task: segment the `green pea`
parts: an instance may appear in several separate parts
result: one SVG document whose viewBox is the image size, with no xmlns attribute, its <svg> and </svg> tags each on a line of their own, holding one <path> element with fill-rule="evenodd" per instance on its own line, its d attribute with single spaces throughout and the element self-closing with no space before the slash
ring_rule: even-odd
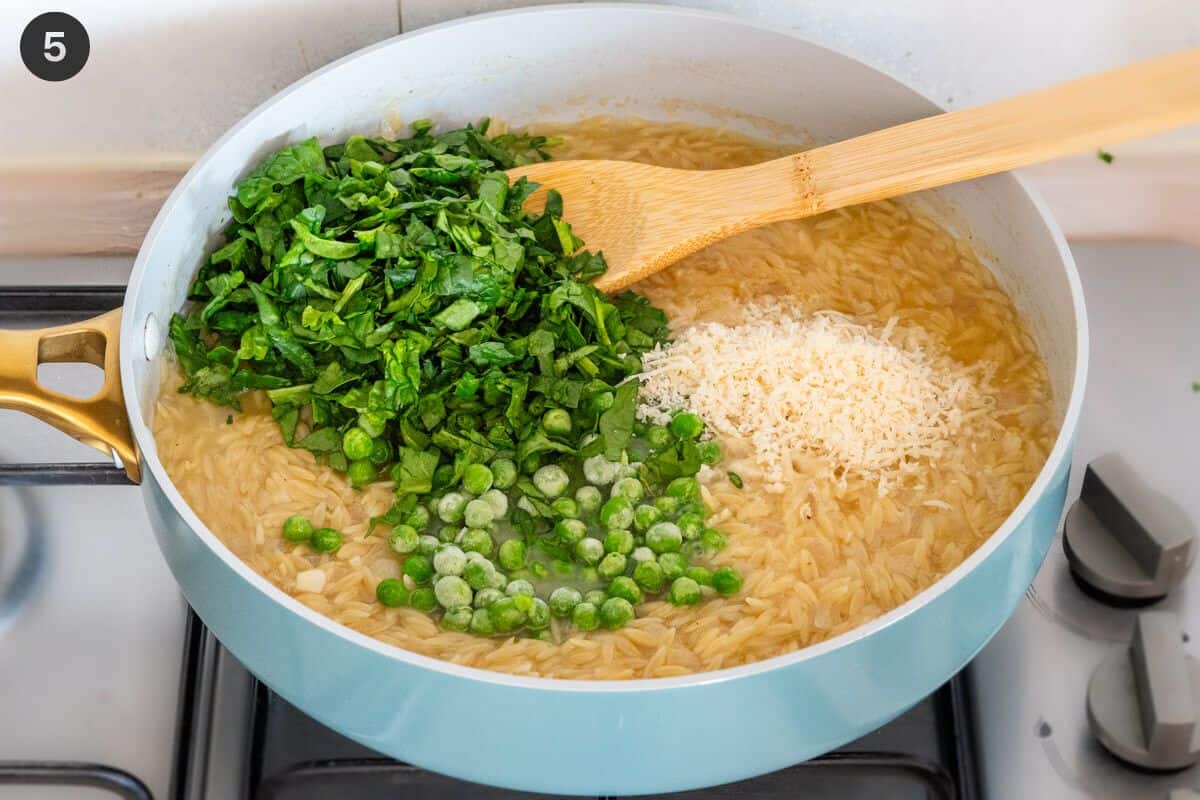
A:
<svg viewBox="0 0 1200 800">
<path fill-rule="evenodd" d="M 695 512 L 688 512 L 690 513 L 680 515 L 676 522 L 680 530 L 684 540 L 693 540 L 700 537 L 704 529 L 704 520 L 703 515 Z"/>
<path fill-rule="evenodd" d="M 586 584 L 593 584 L 601 581 L 599 573 L 595 566 L 588 565 L 581 568 L 578 574 L 579 580 Z"/>
<path fill-rule="evenodd" d="M 685 576 L 693 580 L 698 584 L 702 586 L 711 586 L 712 582 L 712 572 L 706 568 L 699 566 L 689 566 L 685 572 Z"/>
<path fill-rule="evenodd" d="M 663 570 L 665 579 L 671 581 L 685 574 L 688 567 L 688 563 L 685 557 L 679 553 L 675 552 L 669 552 L 661 554 L 656 561 Z"/>
<path fill-rule="evenodd" d="M 632 552 L 629 557 L 635 564 L 647 561 L 654 561 L 656 558 L 655 553 L 647 547 L 643 545 L 635 548 Z"/>
<path fill-rule="evenodd" d="M 565 492 L 569 483 L 569 477 L 564 469 L 556 464 L 551 464 L 539 468 L 533 475 L 533 482 L 536 488 L 549 499 L 556 498 Z"/>
<path fill-rule="evenodd" d="M 600 624 L 609 629 L 618 629 L 623 627 L 635 617 L 635 612 L 632 604 L 623 597 L 609 597 L 600 607 L 598 613 Z"/>
<path fill-rule="evenodd" d="M 505 596 L 503 592 L 496 588 L 487 587 L 479 590 L 475 593 L 473 604 L 476 608 L 486 608 L 498 600 Z"/>
<path fill-rule="evenodd" d="M 600 522 L 606 528 L 629 529 L 633 523 L 634 513 L 632 505 L 629 500 L 621 496 L 615 496 L 606 501 L 600 510 Z"/>
<path fill-rule="evenodd" d="M 376 588 L 376 598 L 383 605 L 389 607 L 398 607 L 406 605 L 409 600 L 409 593 L 402 580 L 394 578 L 388 578 L 380 581 Z"/>
<path fill-rule="evenodd" d="M 551 504 L 551 507 L 560 517 L 574 519 L 580 516 L 578 503 L 571 498 L 564 496 L 556 498 Z"/>
<path fill-rule="evenodd" d="M 597 570 L 600 576 L 609 580 L 625 573 L 626 567 L 626 557 L 622 554 L 618 552 L 610 552 L 604 556 L 597 566 Z"/>
<path fill-rule="evenodd" d="M 668 485 L 666 491 L 667 495 L 676 498 L 682 502 L 700 502 L 701 498 L 701 494 L 698 481 L 693 477 L 680 477 L 671 481 Z"/>
<path fill-rule="evenodd" d="M 678 513 L 680 502 L 677 498 L 668 495 L 664 495 L 654 499 L 653 504 L 665 518 L 672 518 Z"/>
<path fill-rule="evenodd" d="M 456 543 L 467 529 L 457 525 L 444 525 L 438 532 L 439 539 L 445 544 Z"/>
<path fill-rule="evenodd" d="M 549 595 L 549 607 L 554 617 L 565 618 L 571 615 L 572 610 L 582 601 L 582 595 L 576 588 L 565 586 L 559 586 Z"/>
<path fill-rule="evenodd" d="M 633 580 L 641 587 L 649 592 L 657 592 L 661 590 L 665 577 L 662 567 L 656 561 L 645 561 L 637 564 L 633 571 Z"/>
<path fill-rule="evenodd" d="M 531 582 L 525 579 L 518 578 L 510 581 L 507 585 L 505 592 L 508 596 L 525 595 L 530 597 L 534 596 L 534 588 Z"/>
<path fill-rule="evenodd" d="M 610 484 L 619 477 L 620 464 L 608 460 L 604 454 L 600 454 L 584 459 L 582 466 L 584 477 L 589 483 L 597 486 Z"/>
<path fill-rule="evenodd" d="M 646 545 L 656 553 L 674 552 L 679 550 L 683 537 L 679 526 L 670 522 L 658 522 L 649 528 L 645 535 Z"/>
<path fill-rule="evenodd" d="M 570 414 L 566 410 L 559 408 L 553 408 L 545 412 L 542 418 L 542 427 L 546 434 L 550 436 L 565 436 L 569 434 L 572 426 Z"/>
<path fill-rule="evenodd" d="M 468 501 L 465 496 L 457 492 L 448 492 L 437 501 L 437 514 L 442 521 L 449 524 L 457 524 L 462 522 Z"/>
<path fill-rule="evenodd" d="M 641 589 L 635 580 L 629 577 L 621 575 L 613 579 L 607 590 L 610 597 L 620 597 L 635 605 L 641 602 L 643 598 Z"/>
<path fill-rule="evenodd" d="M 672 440 L 671 434 L 665 426 L 659 425 L 652 425 L 647 428 L 645 435 L 645 440 L 650 447 L 655 450 L 661 450 L 667 447 L 671 444 Z"/>
<path fill-rule="evenodd" d="M 477 498 L 467 502 L 464 510 L 463 519 L 467 526 L 475 528 L 482 528 L 492 523 L 496 516 L 492 504 L 485 500 Z"/>
<path fill-rule="evenodd" d="M 492 488 L 494 481 L 493 471 L 485 465 L 478 463 L 468 464 L 464 470 L 462 483 L 465 489 L 475 495 L 480 495 Z"/>
<path fill-rule="evenodd" d="M 579 511 L 584 514 L 591 514 L 596 512 L 600 508 L 603 499 L 602 494 L 599 489 L 594 486 L 586 485 L 579 487 L 575 493 L 575 498 Z"/>
<path fill-rule="evenodd" d="M 705 425 L 702 419 L 696 414 L 689 412 L 679 412 L 670 420 L 669 429 L 673 435 L 681 439 L 696 439 L 704 431 Z"/>
<path fill-rule="evenodd" d="M 634 550 L 635 544 L 634 536 L 630 531 L 626 530 L 615 529 L 607 532 L 603 543 L 605 552 L 611 553 L 615 552 L 624 555 L 628 555 Z"/>
<path fill-rule="evenodd" d="M 473 610 L 469 607 L 455 607 L 447 610 L 442 617 L 441 624 L 443 628 L 449 631 L 460 632 L 465 632 L 469 630 L 471 621 L 473 617 Z"/>
<path fill-rule="evenodd" d="M 484 556 L 490 556 L 493 550 L 494 544 L 492 537 L 486 530 L 475 528 L 469 528 L 462 538 L 460 545 L 464 551 L 480 553 Z"/>
<path fill-rule="evenodd" d="M 598 608 L 608 597 L 607 592 L 599 588 L 586 591 L 583 596 L 583 602 L 590 603 Z"/>
<path fill-rule="evenodd" d="M 525 620 L 525 613 L 521 611 L 513 597 L 504 597 L 492 604 L 488 609 L 495 631 L 506 632 L 514 630 L 522 625 Z"/>
<path fill-rule="evenodd" d="M 466 556 L 462 549 L 454 545 L 443 545 L 434 555 L 432 559 L 432 566 L 439 575 L 451 575 L 456 576 L 461 575 L 467 563 Z"/>
<path fill-rule="evenodd" d="M 723 567 L 714 571 L 712 575 L 712 586 L 719 594 L 728 596 L 737 593 L 742 588 L 743 580 L 739 573 L 730 567 Z"/>
<path fill-rule="evenodd" d="M 419 545 L 419 535 L 416 529 L 409 525 L 402 524 L 394 527 L 388 537 L 389 549 L 398 554 L 407 554 L 416 551 Z"/>
<path fill-rule="evenodd" d="M 662 519 L 662 512 L 653 505 L 646 504 L 642 504 L 635 507 L 634 518 L 634 528 L 640 532 L 644 532 L 651 526 Z"/>
<path fill-rule="evenodd" d="M 368 458 L 375 466 L 380 467 L 386 465 L 392 460 L 393 452 L 391 445 L 386 441 L 382 439 L 376 439 L 373 443 L 371 452 Z"/>
<path fill-rule="evenodd" d="M 550 625 L 551 617 L 551 611 L 547 603 L 543 600 L 539 598 L 534 598 L 531 606 L 526 613 L 526 626 L 531 630 L 536 631 L 545 629 Z"/>
<path fill-rule="evenodd" d="M 438 580 L 434 585 L 435 596 L 439 605 L 446 609 L 472 605 L 473 591 L 466 581 L 456 575 L 446 575 Z"/>
<path fill-rule="evenodd" d="M 694 580 L 684 575 L 673 580 L 668 593 L 668 599 L 671 604 L 678 606 L 695 605 L 701 598 L 701 592 L 700 585 Z"/>
<path fill-rule="evenodd" d="M 373 450 L 374 444 L 371 436 L 360 428 L 354 427 L 346 431 L 342 440 L 342 451 L 347 459 L 355 461 L 369 458 Z"/>
<path fill-rule="evenodd" d="M 518 477 L 518 471 L 516 465 L 512 460 L 505 458 L 497 458 L 491 464 L 491 472 L 493 476 L 493 487 L 500 489 L 504 489 L 511 488 L 515 483 Z"/>
<path fill-rule="evenodd" d="M 416 553 L 427 558 L 431 558 L 441 544 L 438 538 L 428 534 L 424 534 L 419 537 Z"/>
<path fill-rule="evenodd" d="M 578 560 L 584 564 L 593 565 L 598 563 L 604 556 L 606 551 L 604 545 L 600 540 L 590 537 L 586 537 L 577 542 L 575 546 L 575 555 Z"/>
<path fill-rule="evenodd" d="M 614 482 L 611 491 L 611 497 L 623 497 L 632 504 L 637 503 L 644 497 L 645 489 L 641 482 L 637 478 L 631 477 L 624 477 Z"/>
<path fill-rule="evenodd" d="M 697 447 L 698 454 L 702 463 L 711 466 L 718 464 L 721 460 L 722 456 L 721 449 L 717 442 L 710 440 L 711 441 L 701 442 Z"/>
<path fill-rule="evenodd" d="M 308 518 L 302 515 L 291 515 L 285 522 L 282 529 L 283 536 L 287 541 L 296 542 L 301 542 L 310 540 L 314 533 L 314 526 Z"/>
<path fill-rule="evenodd" d="M 432 611 L 437 605 L 437 599 L 433 588 L 429 587 L 419 587 L 411 592 L 410 597 L 410 605 L 415 609 L 426 612 Z"/>
<path fill-rule="evenodd" d="M 377 474 L 375 465 L 367 459 L 353 461 L 350 463 L 346 472 L 347 478 L 353 487 L 359 488 L 368 484 L 375 480 Z"/>
<path fill-rule="evenodd" d="M 584 602 L 578 604 L 572 609 L 571 616 L 573 625 L 580 631 L 591 631 L 599 628 L 599 617 L 597 605 L 591 602 Z"/>
<path fill-rule="evenodd" d="M 722 550 L 727 544 L 726 536 L 718 530 L 711 528 L 706 528 L 702 533 L 700 539 L 701 545 L 705 550 L 714 552 Z"/>
<path fill-rule="evenodd" d="M 546 577 L 549 571 L 547 567 L 542 562 L 535 562 L 530 565 L 528 571 L 532 573 L 533 576 L 540 579 Z M 560 575 L 564 574 L 559 567 L 562 562 L 557 560 L 553 563 Z"/>
<path fill-rule="evenodd" d="M 586 536 L 587 532 L 587 525 L 580 520 L 574 519 L 564 519 L 556 523 L 553 529 L 553 533 L 557 541 L 568 547 L 572 547 Z"/>
<path fill-rule="evenodd" d="M 410 555 L 405 559 L 402 569 L 403 573 L 409 577 L 417 584 L 423 584 L 428 582 L 433 576 L 434 572 L 434 568 L 430 559 L 422 555 Z"/>
<path fill-rule="evenodd" d="M 471 633 L 478 635 L 485 636 L 493 634 L 495 630 L 491 620 L 490 612 L 488 608 L 476 608 L 472 614 L 469 628 Z"/>
<path fill-rule="evenodd" d="M 503 573 L 498 570 L 494 570 L 489 573 L 489 579 L 488 584 L 489 588 L 502 589 L 508 584 L 508 577 Z"/>
<path fill-rule="evenodd" d="M 468 562 L 463 571 L 462 576 L 469 586 L 474 590 L 482 590 L 488 588 L 491 571 L 490 562 L 480 560 Z"/>
<path fill-rule="evenodd" d="M 343 542 L 341 534 L 336 530 L 332 528 L 320 528 L 313 532 L 310 546 L 317 552 L 323 552 L 332 553 L 337 551 L 341 546 Z"/>
<path fill-rule="evenodd" d="M 481 495 L 478 499 L 485 502 L 491 506 L 495 519 L 503 518 L 507 514 L 508 508 L 508 498 L 503 491 L 494 488 L 488 490 Z"/>
<path fill-rule="evenodd" d="M 409 512 L 403 522 L 421 532 L 428 527 L 431 521 L 431 513 L 426 507 L 419 505 Z"/>
</svg>

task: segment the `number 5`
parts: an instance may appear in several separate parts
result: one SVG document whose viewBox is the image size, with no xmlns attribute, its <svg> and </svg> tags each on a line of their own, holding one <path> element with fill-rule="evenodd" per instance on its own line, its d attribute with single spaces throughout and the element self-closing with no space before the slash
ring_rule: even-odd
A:
<svg viewBox="0 0 1200 800">
<path fill-rule="evenodd" d="M 65 35 L 63 31 L 53 32 L 49 31 L 45 33 L 44 46 L 44 51 L 46 60 L 52 62 L 60 62 L 66 57 L 66 49 L 65 44 L 61 41 L 56 41 L 56 39 L 62 39 Z"/>
</svg>

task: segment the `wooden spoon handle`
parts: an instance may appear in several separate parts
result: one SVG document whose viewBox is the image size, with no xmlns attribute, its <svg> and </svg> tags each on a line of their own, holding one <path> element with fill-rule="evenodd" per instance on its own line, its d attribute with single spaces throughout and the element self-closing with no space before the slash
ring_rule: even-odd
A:
<svg viewBox="0 0 1200 800">
<path fill-rule="evenodd" d="M 994 103 L 922 119 L 748 168 L 742 190 L 752 194 L 751 183 L 779 204 L 767 216 L 778 220 L 886 198 L 991 174 L 1157 132 L 1200 119 L 1200 49 L 1193 49 L 1123 67 Z M 756 206 L 762 211 L 773 203 L 760 192 Z M 767 189 L 770 182 L 787 190 Z"/>
</svg>

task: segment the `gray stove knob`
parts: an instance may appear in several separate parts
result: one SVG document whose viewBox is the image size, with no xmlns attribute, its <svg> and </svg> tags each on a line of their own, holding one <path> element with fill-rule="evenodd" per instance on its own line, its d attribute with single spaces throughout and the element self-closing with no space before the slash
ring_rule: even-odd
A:
<svg viewBox="0 0 1200 800">
<path fill-rule="evenodd" d="M 1139 767 L 1154 770 L 1174 770 L 1186 768 L 1200 760 L 1200 662 L 1185 653 L 1176 616 L 1169 612 L 1155 611 L 1138 613 L 1132 643 L 1128 649 L 1102 663 L 1092 675 L 1087 688 L 1087 714 L 1092 733 L 1106 749 L 1122 760 Z"/>
<path fill-rule="evenodd" d="M 1091 462 L 1086 469 L 1080 497 L 1066 515 L 1063 534 L 1064 551 L 1072 573 L 1084 588 L 1101 600 L 1120 605 L 1138 605 L 1152 603 L 1172 591 L 1186 575 L 1193 558 L 1195 529 L 1185 513 L 1167 498 L 1149 491 L 1119 454 L 1108 454 Z"/>
</svg>

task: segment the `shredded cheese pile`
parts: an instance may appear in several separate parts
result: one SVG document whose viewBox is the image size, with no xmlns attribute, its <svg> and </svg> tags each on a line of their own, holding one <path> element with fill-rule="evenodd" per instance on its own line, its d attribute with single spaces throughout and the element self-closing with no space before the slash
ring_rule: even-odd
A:
<svg viewBox="0 0 1200 800">
<path fill-rule="evenodd" d="M 700 415 L 716 432 L 733 434 L 750 441 L 770 492 L 784 490 L 785 463 L 796 450 L 824 456 L 835 474 L 853 472 L 879 481 L 881 494 L 898 474 L 911 471 L 921 459 L 934 459 L 944 452 L 968 415 L 988 403 L 973 380 L 979 371 L 916 347 L 903 348 L 893 343 L 895 319 L 876 331 L 832 311 L 797 317 L 777 301 L 766 300 L 746 307 L 743 322 L 733 326 L 705 322 L 683 330 L 673 343 L 644 354 L 638 417 L 651 422 L 666 422 L 674 409 L 686 408 Z"/>
</svg>

